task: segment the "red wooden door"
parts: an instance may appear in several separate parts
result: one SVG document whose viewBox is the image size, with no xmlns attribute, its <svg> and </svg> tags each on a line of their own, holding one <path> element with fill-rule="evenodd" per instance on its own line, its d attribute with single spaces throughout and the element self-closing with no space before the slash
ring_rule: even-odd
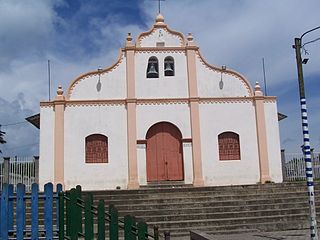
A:
<svg viewBox="0 0 320 240">
<path fill-rule="evenodd" d="M 183 163 L 182 146 L 181 139 L 182 137 L 179 129 L 172 124 L 164 122 L 162 122 L 154 125 L 148 130 L 147 137 L 147 181 L 155 181 L 178 180 L 183 180 Z"/>
</svg>

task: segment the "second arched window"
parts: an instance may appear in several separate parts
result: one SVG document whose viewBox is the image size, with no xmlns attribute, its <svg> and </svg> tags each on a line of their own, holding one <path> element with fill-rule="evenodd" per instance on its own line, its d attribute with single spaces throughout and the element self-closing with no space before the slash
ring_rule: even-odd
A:
<svg viewBox="0 0 320 240">
<path fill-rule="evenodd" d="M 224 132 L 218 135 L 219 153 L 219 159 L 222 160 L 240 160 L 240 145 L 239 136 L 237 133 L 231 132 Z"/>
<path fill-rule="evenodd" d="M 108 139 L 106 136 L 99 134 L 93 134 L 88 136 L 87 136 L 85 140 L 85 149 L 86 153 L 85 160 L 86 163 L 108 163 Z"/>
</svg>

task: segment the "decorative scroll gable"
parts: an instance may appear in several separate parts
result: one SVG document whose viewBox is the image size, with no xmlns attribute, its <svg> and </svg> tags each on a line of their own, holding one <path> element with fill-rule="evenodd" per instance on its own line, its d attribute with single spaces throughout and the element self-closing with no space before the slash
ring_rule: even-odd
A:
<svg viewBox="0 0 320 240">
<path fill-rule="evenodd" d="M 174 31 L 168 28 L 166 24 L 164 22 L 164 18 L 159 14 L 156 19 L 156 23 L 154 24 L 152 29 L 150 31 L 142 33 L 138 36 L 136 43 L 137 47 L 181 47 L 185 46 L 185 40 L 183 34 L 179 32 Z"/>
</svg>

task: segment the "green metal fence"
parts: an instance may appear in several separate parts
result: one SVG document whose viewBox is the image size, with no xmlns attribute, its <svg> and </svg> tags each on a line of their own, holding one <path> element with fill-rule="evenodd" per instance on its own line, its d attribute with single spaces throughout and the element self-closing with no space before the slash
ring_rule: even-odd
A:
<svg viewBox="0 0 320 240">
<path fill-rule="evenodd" d="M 93 198 L 92 193 L 83 194 L 81 190 L 81 185 L 68 191 L 59 193 L 59 240 L 68 239 L 72 240 L 81 239 L 90 240 L 95 239 L 102 240 L 107 239 L 114 240 L 118 240 L 122 230 L 124 240 L 139 240 L 152 239 L 159 240 L 159 233 L 158 228 L 154 225 L 152 236 L 148 231 L 148 225 L 143 221 L 138 221 L 137 223 L 133 216 L 127 215 L 122 219 L 119 218 L 118 212 L 115 206 L 109 203 L 108 210 L 106 212 L 106 206 L 103 200 L 100 200 L 97 207 L 93 205 Z M 106 233 L 110 235 L 106 239 Z"/>
</svg>

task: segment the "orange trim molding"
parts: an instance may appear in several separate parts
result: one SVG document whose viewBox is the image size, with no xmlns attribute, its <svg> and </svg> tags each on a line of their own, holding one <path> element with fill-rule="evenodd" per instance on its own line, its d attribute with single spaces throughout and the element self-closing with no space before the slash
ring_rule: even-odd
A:
<svg viewBox="0 0 320 240">
<path fill-rule="evenodd" d="M 146 144 L 147 142 L 147 140 L 143 139 L 141 140 L 137 140 L 137 144 Z"/>
<path fill-rule="evenodd" d="M 134 98 L 120 99 L 98 100 L 65 100 L 64 103 L 66 107 L 81 106 L 95 106 L 112 105 L 110 106 L 117 105 L 124 105 L 128 103 L 136 103 L 139 105 L 146 105 L 169 104 L 186 104 L 192 102 L 199 102 L 200 104 L 213 103 L 248 103 L 254 101 L 255 97 L 223 97 L 201 98 L 197 98 L 193 97 L 191 98 L 170 98 L 138 99 Z M 276 97 L 272 96 L 263 96 L 264 103 L 273 103 L 276 101 Z M 40 102 L 40 107 L 54 107 L 54 102 Z"/>
</svg>

